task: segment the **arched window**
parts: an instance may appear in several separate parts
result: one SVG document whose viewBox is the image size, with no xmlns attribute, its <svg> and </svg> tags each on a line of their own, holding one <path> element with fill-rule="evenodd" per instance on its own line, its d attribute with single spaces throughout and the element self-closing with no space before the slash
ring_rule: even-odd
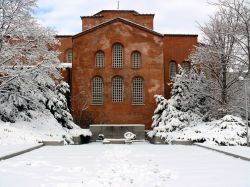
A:
<svg viewBox="0 0 250 187">
<path fill-rule="evenodd" d="M 100 51 L 99 50 L 96 54 L 95 59 L 95 64 L 96 68 L 104 68 L 104 52 Z"/>
<path fill-rule="evenodd" d="M 185 72 L 189 72 L 190 68 L 190 63 L 188 61 L 184 61 L 182 64 L 182 67 Z"/>
<path fill-rule="evenodd" d="M 117 76 L 113 78 L 112 81 L 112 102 L 118 103 L 116 102 L 123 102 L 124 87 L 123 78 L 122 78 L 118 76 Z"/>
<path fill-rule="evenodd" d="M 112 68 L 122 68 L 123 66 L 123 46 L 121 44 L 117 43 L 113 45 L 112 50 Z"/>
<path fill-rule="evenodd" d="M 103 81 L 101 77 L 94 77 L 92 80 L 92 104 L 102 104 L 103 102 Z"/>
<path fill-rule="evenodd" d="M 175 78 L 177 70 L 176 66 L 176 62 L 175 61 L 171 61 L 169 64 L 170 68 L 170 80 L 173 80 Z"/>
<path fill-rule="evenodd" d="M 132 86 L 132 104 L 143 104 L 144 102 L 144 82 L 142 78 L 140 77 L 135 77 L 134 79 L 133 77 Z"/>
<path fill-rule="evenodd" d="M 136 51 L 134 52 L 133 52 L 131 57 L 132 59 L 132 68 L 136 68 L 134 69 L 139 68 L 141 67 L 141 56 L 140 52 Z"/>
<path fill-rule="evenodd" d="M 67 51 L 66 58 L 66 62 L 68 63 L 72 63 L 73 56 L 72 49 L 68 49 Z"/>
</svg>

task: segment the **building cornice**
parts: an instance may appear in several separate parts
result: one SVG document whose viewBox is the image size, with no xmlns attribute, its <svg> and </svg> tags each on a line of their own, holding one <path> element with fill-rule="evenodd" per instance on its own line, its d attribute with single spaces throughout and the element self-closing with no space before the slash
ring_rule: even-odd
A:
<svg viewBox="0 0 250 187">
<path fill-rule="evenodd" d="M 196 34 L 164 34 L 164 37 L 169 37 L 167 36 L 174 37 L 198 37 L 198 35 Z"/>
</svg>

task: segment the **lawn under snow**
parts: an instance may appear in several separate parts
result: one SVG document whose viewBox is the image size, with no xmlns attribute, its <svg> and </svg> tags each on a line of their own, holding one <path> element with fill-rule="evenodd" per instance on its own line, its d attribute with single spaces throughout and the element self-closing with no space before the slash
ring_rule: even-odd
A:
<svg viewBox="0 0 250 187">
<path fill-rule="evenodd" d="M 65 140 L 65 143 L 70 143 L 73 136 L 81 134 L 87 135 L 91 136 L 91 132 L 88 130 L 80 129 L 77 125 L 73 124 L 72 125 L 74 128 L 71 130 L 62 127 L 50 113 L 44 114 L 37 114 L 37 118 L 32 120 L 31 122 L 24 121 L 20 121 L 15 123 L 3 122 L 0 119 L 0 149 L 1 145 L 33 144 L 46 140 L 54 140 L 58 141 Z"/>
<path fill-rule="evenodd" d="M 11 154 L 25 150 L 32 148 L 36 146 L 43 145 L 40 143 L 41 144 L 37 143 L 28 143 L 26 144 L 12 144 L 0 145 L 0 157 L 1 157 Z"/>
<path fill-rule="evenodd" d="M 103 187 L 131 187 L 152 187 L 156 186 L 161 187 L 169 186 L 180 187 L 186 186 L 199 187 L 246 187 L 250 186 L 249 173 L 250 175 L 250 162 L 244 161 L 215 152 L 194 146 L 162 145 L 154 145 L 146 143 L 134 143 L 131 145 L 104 145 L 101 143 L 93 143 L 82 145 L 58 147 L 45 147 L 5 161 L 0 161 L 0 187 L 19 186 L 31 187 L 36 186 L 66 186 Z"/>
<path fill-rule="evenodd" d="M 210 148 L 219 150 L 230 153 L 238 155 L 245 157 L 250 158 L 250 147 L 244 146 L 225 146 L 211 145 L 207 144 L 197 143 L 198 145 L 205 146 Z"/>
</svg>

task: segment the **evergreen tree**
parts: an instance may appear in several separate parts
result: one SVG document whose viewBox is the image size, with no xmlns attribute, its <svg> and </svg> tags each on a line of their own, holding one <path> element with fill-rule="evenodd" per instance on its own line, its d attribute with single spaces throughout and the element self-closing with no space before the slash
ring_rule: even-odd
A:
<svg viewBox="0 0 250 187">
<path fill-rule="evenodd" d="M 199 95 L 198 92 L 205 87 L 206 84 L 203 73 L 199 73 L 194 66 L 190 72 L 183 71 L 182 67 L 179 67 L 179 70 L 174 81 L 171 93 L 171 98 L 168 100 L 163 97 L 159 95 L 155 96 L 157 107 L 154 113 L 152 126 L 153 130 L 150 136 L 167 134 L 169 132 L 180 130 L 190 125 L 190 122 L 201 121 L 203 116 L 207 111 L 206 102 L 206 98 Z"/>
<path fill-rule="evenodd" d="M 69 85 L 65 82 L 62 81 L 60 84 L 58 84 L 53 92 L 55 93 L 53 97 L 47 98 L 46 106 L 47 110 L 48 108 L 60 124 L 62 124 L 62 126 L 71 129 L 72 127 L 73 119 L 69 111 L 67 104 L 66 94 L 69 93 Z"/>
</svg>

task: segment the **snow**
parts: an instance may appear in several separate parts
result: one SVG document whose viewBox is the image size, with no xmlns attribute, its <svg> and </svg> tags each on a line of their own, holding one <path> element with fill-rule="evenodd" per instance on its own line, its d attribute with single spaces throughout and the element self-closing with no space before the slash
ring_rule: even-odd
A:
<svg viewBox="0 0 250 187">
<path fill-rule="evenodd" d="M 222 118 L 218 120 L 214 120 L 209 122 L 203 122 L 201 116 L 194 113 L 190 110 L 186 111 L 182 111 L 173 106 L 172 99 L 167 100 L 162 96 L 155 95 L 157 106 L 154 113 L 152 126 L 153 130 L 147 133 L 150 138 L 152 138 L 155 136 L 162 138 L 168 143 L 170 143 L 174 140 L 190 140 L 201 143 L 206 142 L 204 143 L 215 145 L 215 144 L 222 145 L 246 145 L 246 128 L 245 123 L 242 118 L 230 115 L 227 115 Z"/>
<path fill-rule="evenodd" d="M 207 147 L 219 150 L 230 153 L 245 157 L 250 158 L 250 147 L 242 146 L 221 146 L 215 145 L 203 144 L 197 143 L 198 145 L 202 145 Z"/>
<path fill-rule="evenodd" d="M 219 144 L 220 145 L 245 145 L 246 143 L 246 128 L 242 119 L 234 116 L 228 115 L 221 119 L 210 122 L 195 124 L 185 128 L 180 131 L 172 132 L 166 135 L 168 139 L 168 141 L 175 139 L 192 140 L 198 142 L 203 142 L 203 140 L 206 144 L 215 145 Z"/>
<path fill-rule="evenodd" d="M 14 145 L 31 144 L 35 144 L 42 141 L 46 141 L 50 140 L 57 141 L 65 140 L 65 143 L 72 143 L 72 136 L 79 136 L 81 133 L 85 136 L 91 136 L 91 132 L 86 129 L 81 129 L 74 124 L 72 124 L 74 128 L 70 130 L 66 128 L 63 128 L 61 124 L 60 125 L 50 112 L 43 114 L 37 114 L 37 118 L 30 121 L 31 122 L 23 121 L 19 121 L 15 123 L 4 122 L 0 121 L 0 145 Z"/>
<path fill-rule="evenodd" d="M 12 145 L 14 144 L 10 145 L 12 144 L 6 145 L 0 145 L 0 157 L 1 157 L 11 154 L 21 151 L 37 146 L 42 144 L 40 143 L 31 143 L 29 144 L 23 144 L 19 145 L 21 144 Z"/>
<path fill-rule="evenodd" d="M 104 145 L 101 143 L 94 143 L 76 146 L 51 147 L 47 146 L 11 159 L 0 162 L 0 187 L 13 186 L 27 186 L 66 186 L 103 187 L 107 186 L 112 187 L 124 187 L 133 186 L 137 187 L 154 186 L 162 187 L 169 186 L 180 187 L 184 186 L 201 187 L 220 187 L 225 186 L 229 187 L 233 186 L 242 187 L 250 186 L 249 174 L 250 172 L 250 162 L 244 161 L 215 152 L 194 146 L 162 145 L 154 145 L 146 143 L 138 143 L 140 142 L 129 145 L 119 145 L 115 144 L 109 145 Z"/>
<path fill-rule="evenodd" d="M 72 68 L 72 63 L 61 63 L 60 66 L 62 68 Z"/>
</svg>

